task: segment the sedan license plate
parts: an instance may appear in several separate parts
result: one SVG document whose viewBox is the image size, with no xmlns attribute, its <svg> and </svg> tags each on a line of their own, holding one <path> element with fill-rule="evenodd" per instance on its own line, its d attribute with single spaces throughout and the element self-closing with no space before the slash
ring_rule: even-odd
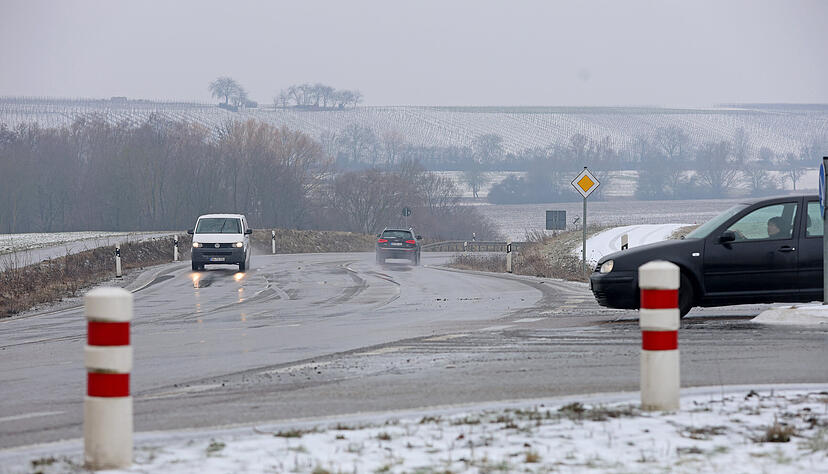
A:
<svg viewBox="0 0 828 474">
<path fill-rule="evenodd" d="M 223 257 L 211 257 L 210 260 L 212 262 L 221 262 L 225 261 L 225 258 Z"/>
<path fill-rule="evenodd" d="M 402 246 L 402 243 L 398 242 L 395 242 L 390 245 L 394 246 Z"/>
</svg>

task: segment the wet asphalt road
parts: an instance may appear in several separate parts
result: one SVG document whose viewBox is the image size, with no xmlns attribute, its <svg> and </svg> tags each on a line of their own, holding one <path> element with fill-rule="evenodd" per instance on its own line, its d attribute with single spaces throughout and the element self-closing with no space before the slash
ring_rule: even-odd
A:
<svg viewBox="0 0 828 474">
<path fill-rule="evenodd" d="M 204 272 L 193 272 L 181 264 L 168 266 L 145 288 L 136 292 L 132 339 L 135 355 L 132 383 L 136 431 L 200 427 L 497 400 L 638 389 L 640 335 L 635 312 L 599 308 L 585 285 L 537 278 L 457 272 L 435 267 L 446 260 L 447 255 L 425 253 L 420 268 L 401 263 L 376 266 L 370 253 L 255 256 L 251 271 L 241 275 L 228 267 L 210 267 Z M 86 325 L 80 308 L 0 321 L 0 448 L 82 436 L 82 403 L 86 384 L 82 359 Z M 694 310 L 682 323 L 680 340 L 683 386 L 828 381 L 828 328 L 797 328 L 762 326 L 749 322 L 764 306 Z"/>
</svg>

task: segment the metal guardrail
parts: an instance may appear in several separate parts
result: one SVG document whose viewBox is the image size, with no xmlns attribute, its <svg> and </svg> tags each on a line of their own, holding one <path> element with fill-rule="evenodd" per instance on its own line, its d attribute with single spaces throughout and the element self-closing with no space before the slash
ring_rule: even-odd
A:
<svg viewBox="0 0 828 474">
<path fill-rule="evenodd" d="M 443 241 L 426 244 L 422 246 L 422 251 L 441 252 L 506 252 L 507 242 L 503 241 L 461 241 Z M 512 242 L 512 251 L 519 251 L 520 247 L 527 243 L 523 242 Z"/>
</svg>

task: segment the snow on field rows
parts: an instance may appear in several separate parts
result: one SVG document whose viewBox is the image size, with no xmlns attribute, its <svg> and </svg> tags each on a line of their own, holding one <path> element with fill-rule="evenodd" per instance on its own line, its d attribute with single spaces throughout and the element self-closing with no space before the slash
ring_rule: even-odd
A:
<svg viewBox="0 0 828 474">
<path fill-rule="evenodd" d="M 765 108 L 759 106 L 747 108 L 671 109 L 627 107 L 623 108 L 488 107 L 484 108 L 396 106 L 368 106 L 342 110 L 303 110 L 266 107 L 229 112 L 210 104 L 139 101 L 115 102 L 104 100 L 79 100 L 12 98 L 0 98 L 0 121 L 12 128 L 21 123 L 37 122 L 43 127 L 57 127 L 69 124 L 78 117 L 93 114 L 115 123 L 123 122 L 137 124 L 153 115 L 163 120 L 186 120 L 214 129 L 229 121 L 257 120 L 302 131 L 316 138 L 325 133 L 336 133 L 354 124 L 371 128 L 378 137 L 389 131 L 402 133 L 409 144 L 427 146 L 470 146 L 477 136 L 494 133 L 502 136 L 505 152 L 518 152 L 525 149 L 567 143 L 575 133 L 599 141 L 608 138 L 619 148 L 633 143 L 639 136 L 648 136 L 661 127 L 677 126 L 687 131 L 693 143 L 715 140 L 730 140 L 742 128 L 751 140 L 753 157 L 760 147 L 767 147 L 778 154 L 797 153 L 815 137 L 824 136 L 828 129 L 828 109 L 819 106 L 809 109 L 797 107 Z"/>
</svg>

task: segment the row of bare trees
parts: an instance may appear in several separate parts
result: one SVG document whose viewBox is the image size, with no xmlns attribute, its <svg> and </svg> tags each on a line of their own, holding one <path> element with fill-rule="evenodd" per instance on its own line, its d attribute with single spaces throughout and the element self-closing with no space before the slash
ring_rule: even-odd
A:
<svg viewBox="0 0 828 474">
<path fill-rule="evenodd" d="M 321 109 L 342 109 L 349 106 L 355 107 L 363 101 L 363 94 L 358 90 L 339 90 L 327 85 L 320 83 L 313 84 L 305 83 L 304 84 L 292 85 L 285 89 L 281 90 L 279 94 L 274 99 L 274 105 L 278 108 L 295 107 Z"/>
<path fill-rule="evenodd" d="M 211 212 L 244 212 L 255 227 L 344 230 L 373 233 L 386 226 L 403 225 L 400 212 L 406 206 L 414 211 L 407 223 L 424 227 L 423 234 L 436 239 L 470 235 L 494 235 L 491 229 L 477 213 L 458 206 L 459 192 L 450 180 L 434 175 L 413 161 L 400 162 L 397 166 L 337 173 L 320 143 L 303 133 L 254 121 L 229 123 L 215 131 L 192 123 L 172 122 L 153 117 L 139 125 L 113 124 L 95 115 L 76 120 L 71 126 L 60 128 L 41 128 L 34 123 L 10 129 L 0 123 L 0 232 L 10 233 L 43 231 L 187 229 L 198 215 Z"/>
</svg>

